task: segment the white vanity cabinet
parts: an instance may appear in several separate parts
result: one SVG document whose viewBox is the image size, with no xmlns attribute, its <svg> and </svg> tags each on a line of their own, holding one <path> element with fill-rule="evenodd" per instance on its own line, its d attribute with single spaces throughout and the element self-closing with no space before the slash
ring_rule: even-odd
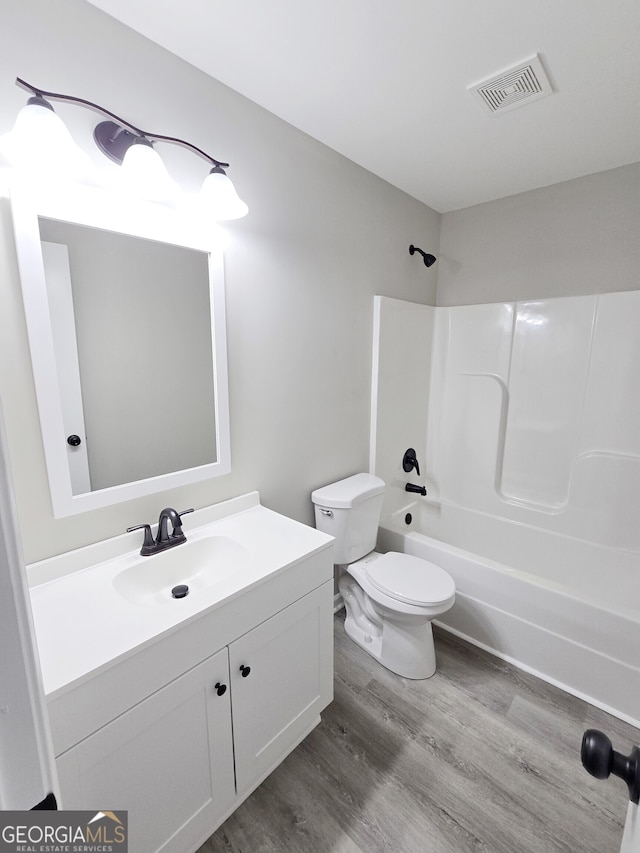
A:
<svg viewBox="0 0 640 853">
<path fill-rule="evenodd" d="M 228 643 L 225 647 L 146 697 L 56 757 L 63 809 L 128 810 L 130 849 L 140 853 L 186 853 L 197 848 L 319 722 L 319 713 L 332 699 L 333 660 L 332 643 L 333 583 L 328 580 Z M 306 577 L 309 584 L 331 567 L 329 550 L 295 567 L 292 579 Z M 276 601 L 267 581 L 261 595 L 262 602 Z M 247 594 L 247 607 L 256 606 L 255 596 Z M 243 596 L 236 598 L 236 612 L 242 612 Z M 130 680 L 135 654 L 124 677 Z M 75 702 L 82 701 L 82 692 L 76 693 Z M 113 675 L 110 690 L 118 688 Z M 242 630 L 242 618 L 235 621 Z M 88 692 L 89 703 L 96 699 Z M 170 644 L 162 652 L 170 653 Z"/>
<path fill-rule="evenodd" d="M 241 795 L 253 789 L 309 731 L 318 721 L 320 712 L 332 698 L 333 658 L 332 637 L 333 617 L 333 587 L 329 582 L 257 627 L 229 646 L 237 792 Z"/>
<path fill-rule="evenodd" d="M 189 839 L 198 839 L 230 809 L 235 796 L 230 690 L 218 697 L 215 683 L 228 685 L 228 652 L 223 649 L 56 758 L 63 809 L 128 810 L 129 849 L 133 851 L 185 851 Z"/>
</svg>

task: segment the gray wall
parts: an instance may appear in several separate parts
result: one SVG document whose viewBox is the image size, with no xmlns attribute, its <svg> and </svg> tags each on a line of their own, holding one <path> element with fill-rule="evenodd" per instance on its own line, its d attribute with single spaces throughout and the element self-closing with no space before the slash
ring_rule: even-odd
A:
<svg viewBox="0 0 640 853">
<path fill-rule="evenodd" d="M 640 164 L 634 164 L 442 215 L 437 303 L 443 306 L 496 302 L 559 296 L 570 296 L 637 289 L 640 285 Z"/>
<path fill-rule="evenodd" d="M 248 217 L 228 226 L 229 243 L 225 256 L 233 473 L 220 479 L 70 518 L 54 520 L 50 506 L 8 202 L 0 198 L 0 394 L 4 406 L 13 475 L 26 559 L 31 561 L 118 534 L 131 524 L 154 520 L 164 505 L 203 506 L 258 488 L 265 505 L 307 523 L 313 523 L 309 493 L 315 486 L 368 467 L 368 449 L 373 294 L 434 305 L 436 268 L 427 269 L 407 253 L 412 241 L 439 255 L 439 215 L 278 119 L 80 0 L 23 0 L 4 4 L 0 13 L 0 129 L 8 129 L 27 96 L 13 84 L 16 75 L 42 87 L 94 100 L 145 128 L 187 139 L 231 163 L 230 175 L 251 209 Z M 158 149 L 176 179 L 194 191 L 206 172 L 205 164 L 184 150 L 166 144 Z M 90 137 L 97 115 L 62 103 L 55 109 L 96 163 L 101 163 Z"/>
</svg>

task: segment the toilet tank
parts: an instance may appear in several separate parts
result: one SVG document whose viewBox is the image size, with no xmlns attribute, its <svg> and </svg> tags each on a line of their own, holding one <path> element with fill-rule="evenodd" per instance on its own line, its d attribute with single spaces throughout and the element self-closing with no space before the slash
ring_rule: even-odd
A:
<svg viewBox="0 0 640 853">
<path fill-rule="evenodd" d="M 373 475 L 361 473 L 312 491 L 311 499 L 315 506 L 315 518 L 316 528 L 335 537 L 334 550 L 334 564 L 349 564 L 359 559 L 374 549 L 376 543 L 379 520 L 384 498 L 385 484 L 383 480 Z"/>
</svg>

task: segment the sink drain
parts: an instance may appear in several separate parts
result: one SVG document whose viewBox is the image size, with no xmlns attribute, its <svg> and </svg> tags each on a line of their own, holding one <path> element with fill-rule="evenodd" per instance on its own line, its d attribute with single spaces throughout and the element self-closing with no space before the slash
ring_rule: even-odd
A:
<svg viewBox="0 0 640 853">
<path fill-rule="evenodd" d="M 189 594 L 189 589 L 188 585 L 182 584 L 172 587 L 171 593 L 173 598 L 180 599 L 185 597 Z"/>
</svg>

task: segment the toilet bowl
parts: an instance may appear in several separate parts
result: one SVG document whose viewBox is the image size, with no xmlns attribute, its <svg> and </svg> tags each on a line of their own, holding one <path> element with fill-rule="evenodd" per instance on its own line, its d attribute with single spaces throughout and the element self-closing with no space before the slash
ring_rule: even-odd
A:
<svg viewBox="0 0 640 853">
<path fill-rule="evenodd" d="M 424 679 L 434 675 L 436 668 L 435 651 L 430 620 L 447 611 L 454 604 L 455 586 L 451 577 L 438 566 L 416 557 L 394 552 L 383 554 L 373 552 L 348 567 L 340 574 L 339 587 L 346 608 L 345 631 L 353 640 L 388 669 L 406 678 Z"/>
<path fill-rule="evenodd" d="M 453 579 L 442 569 L 434 564 L 416 557 L 395 552 L 380 554 L 374 548 L 384 491 L 384 481 L 370 474 L 358 474 L 314 491 L 311 498 L 315 506 L 316 526 L 335 537 L 334 560 L 339 572 L 338 587 L 346 608 L 345 629 L 348 636 L 388 669 L 406 678 L 423 679 L 435 674 L 436 665 L 431 620 L 449 609 L 455 601 L 455 585 Z"/>
</svg>

